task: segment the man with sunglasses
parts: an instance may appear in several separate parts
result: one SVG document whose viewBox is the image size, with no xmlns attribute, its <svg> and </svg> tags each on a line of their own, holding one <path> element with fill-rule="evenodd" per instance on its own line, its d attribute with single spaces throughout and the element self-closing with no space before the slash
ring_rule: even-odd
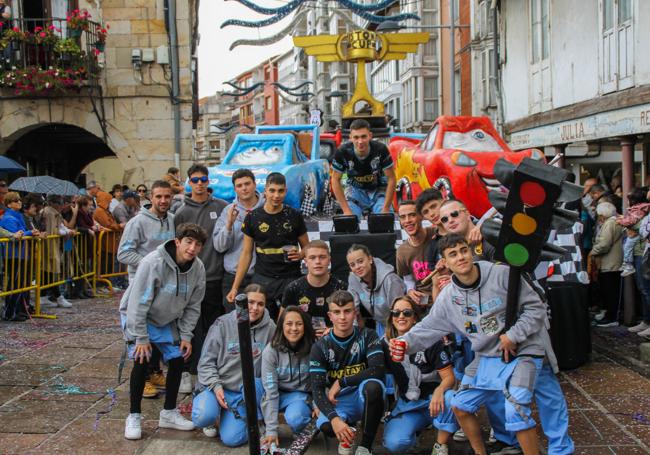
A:
<svg viewBox="0 0 650 455">
<path fill-rule="evenodd" d="M 451 233 L 459 235 L 467 240 L 473 252 L 475 260 L 479 260 L 492 261 L 494 256 L 494 247 L 489 244 L 480 234 L 480 230 L 476 227 L 466 206 L 460 200 L 448 200 L 443 202 L 440 208 L 440 223 L 447 233 Z"/>
<path fill-rule="evenodd" d="M 198 254 L 205 267 L 206 273 L 206 284 L 205 295 L 201 303 L 201 314 L 194 330 L 192 342 L 193 352 L 189 362 L 185 366 L 180 389 L 180 393 L 190 393 L 193 389 L 190 375 L 196 375 L 198 363 L 205 338 L 210 327 L 218 317 L 225 313 L 222 301 L 222 282 L 224 274 L 224 255 L 216 250 L 210 241 Z M 174 220 L 176 226 L 189 222 L 195 223 L 202 227 L 207 232 L 212 233 L 216 222 L 223 210 L 228 205 L 226 201 L 212 197 L 208 191 L 209 180 L 207 167 L 200 164 L 193 164 L 187 171 L 191 193 L 186 195 L 182 204 L 175 213 Z"/>
</svg>

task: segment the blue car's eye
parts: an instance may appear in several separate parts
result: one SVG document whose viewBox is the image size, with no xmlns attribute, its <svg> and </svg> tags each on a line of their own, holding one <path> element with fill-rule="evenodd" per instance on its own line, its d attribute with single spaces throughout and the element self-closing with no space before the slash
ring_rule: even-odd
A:
<svg viewBox="0 0 650 455">
<path fill-rule="evenodd" d="M 472 137 L 478 140 L 482 140 L 485 139 L 486 136 L 484 132 L 482 131 L 475 131 L 472 133 Z"/>
</svg>

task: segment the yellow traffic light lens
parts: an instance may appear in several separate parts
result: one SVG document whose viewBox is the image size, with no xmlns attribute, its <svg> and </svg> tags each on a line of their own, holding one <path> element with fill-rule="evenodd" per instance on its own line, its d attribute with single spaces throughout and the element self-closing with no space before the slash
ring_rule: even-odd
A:
<svg viewBox="0 0 650 455">
<path fill-rule="evenodd" d="M 526 248 L 520 244 L 516 243 L 512 243 L 507 245 L 504 249 L 504 255 L 506 260 L 511 266 L 520 267 L 526 264 L 529 258 L 529 254 Z"/>
<path fill-rule="evenodd" d="M 518 234 L 526 236 L 532 234 L 537 228 L 537 224 L 536 220 L 529 216 L 523 213 L 518 213 L 513 216 L 512 221 L 512 227 Z"/>
</svg>

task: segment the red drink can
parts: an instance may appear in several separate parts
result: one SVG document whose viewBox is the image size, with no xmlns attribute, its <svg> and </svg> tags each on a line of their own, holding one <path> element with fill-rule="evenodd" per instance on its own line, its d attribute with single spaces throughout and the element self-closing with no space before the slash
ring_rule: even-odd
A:
<svg viewBox="0 0 650 455">
<path fill-rule="evenodd" d="M 393 347 L 392 351 L 391 358 L 394 362 L 403 362 L 406 348 L 406 341 L 399 339 L 394 339 L 393 343 Z"/>
</svg>

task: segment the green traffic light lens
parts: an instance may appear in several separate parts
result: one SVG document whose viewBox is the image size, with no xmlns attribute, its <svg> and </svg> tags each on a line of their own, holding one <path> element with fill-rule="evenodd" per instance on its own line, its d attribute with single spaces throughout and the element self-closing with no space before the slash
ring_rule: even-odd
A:
<svg viewBox="0 0 650 455">
<path fill-rule="evenodd" d="M 504 249 L 504 255 L 506 260 L 511 266 L 520 267 L 526 264 L 529 258 L 529 254 L 526 248 L 520 244 L 516 243 L 512 243 L 507 245 Z"/>
<path fill-rule="evenodd" d="M 531 207 L 536 207 L 544 203 L 546 196 L 546 192 L 544 188 L 541 184 L 532 181 L 528 181 L 521 184 L 520 191 L 520 198 L 525 205 Z"/>
</svg>

